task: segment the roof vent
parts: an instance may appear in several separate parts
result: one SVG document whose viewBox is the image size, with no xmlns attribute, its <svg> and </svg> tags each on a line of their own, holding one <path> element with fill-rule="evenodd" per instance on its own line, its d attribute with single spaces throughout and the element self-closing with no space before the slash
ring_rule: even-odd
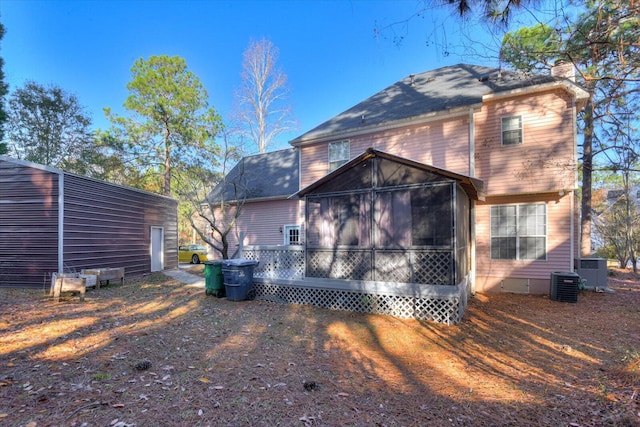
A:
<svg viewBox="0 0 640 427">
<path fill-rule="evenodd" d="M 482 75 L 477 79 L 481 82 L 485 82 L 491 80 L 497 80 L 502 78 L 502 70 L 498 69 Z"/>
</svg>

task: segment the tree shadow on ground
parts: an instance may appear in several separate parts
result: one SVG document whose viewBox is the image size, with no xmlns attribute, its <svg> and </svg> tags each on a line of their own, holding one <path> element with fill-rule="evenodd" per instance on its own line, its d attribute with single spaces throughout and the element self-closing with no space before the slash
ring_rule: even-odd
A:
<svg viewBox="0 0 640 427">
<path fill-rule="evenodd" d="M 471 301 L 462 324 L 454 326 L 261 301 L 232 301 L 206 296 L 204 290 L 179 284 L 160 274 L 90 292 L 84 304 L 73 297 L 56 304 L 42 294 L 31 291 L 2 290 L 0 324 L 0 417 L 9 425 L 53 425 L 110 424 L 113 420 L 138 425 L 507 425 L 634 425 L 638 420 L 637 376 L 616 377 L 624 357 L 637 353 L 639 288 L 628 287 L 613 294 L 582 294 L 577 304 L 557 303 L 546 298 L 521 295 L 479 295 Z M 148 359 L 151 366 L 138 370 L 137 363 Z"/>
</svg>

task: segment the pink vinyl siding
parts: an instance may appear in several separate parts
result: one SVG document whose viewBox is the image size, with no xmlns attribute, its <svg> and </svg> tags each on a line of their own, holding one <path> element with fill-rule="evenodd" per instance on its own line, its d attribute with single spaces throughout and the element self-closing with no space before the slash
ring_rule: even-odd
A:
<svg viewBox="0 0 640 427">
<path fill-rule="evenodd" d="M 571 231 L 571 199 L 574 195 L 570 193 L 562 196 L 555 194 L 550 194 L 545 197 L 538 195 L 519 197 L 503 197 L 490 199 L 486 203 L 476 202 L 476 291 L 501 291 L 501 281 L 507 279 L 531 279 L 531 293 L 544 293 L 548 291 L 550 273 L 554 271 L 571 271 L 571 261 L 573 257 Z M 491 244 L 490 213 L 492 205 L 507 205 L 543 202 L 546 206 L 547 222 L 546 260 L 499 260 L 491 259 Z"/>
<path fill-rule="evenodd" d="M 486 195 L 527 193 L 569 190 L 575 188 L 575 171 L 577 167 L 574 156 L 573 112 L 570 100 L 564 92 L 556 91 L 532 97 L 520 97 L 488 102 L 483 105 L 481 112 L 475 115 L 476 177 L 484 180 Z M 503 146 L 501 142 L 501 118 L 512 116 L 522 116 L 523 140 L 522 144 Z"/>
<path fill-rule="evenodd" d="M 435 121 L 424 124 L 399 128 L 348 138 L 350 142 L 350 159 L 360 155 L 369 148 L 373 148 L 416 161 L 463 174 L 468 175 L 469 169 L 468 118 L 456 117 L 448 120 Z M 301 152 L 302 188 L 308 186 L 328 173 L 328 142 L 309 145 L 302 145 Z"/>
<path fill-rule="evenodd" d="M 301 225 L 301 239 L 304 239 L 304 215 L 303 202 L 298 200 L 279 200 L 247 202 L 233 230 L 228 236 L 229 244 L 229 256 L 231 257 L 238 247 L 239 237 L 243 236 L 243 245 L 284 245 L 284 225 Z M 279 232 L 282 227 L 283 232 Z"/>
<path fill-rule="evenodd" d="M 516 288 L 525 282 L 528 293 L 545 293 L 549 291 L 549 278 L 552 271 L 571 271 L 577 245 L 577 222 L 572 211 L 576 177 L 575 119 L 571 96 L 561 90 L 550 90 L 545 92 L 485 100 L 481 109 L 473 112 L 475 168 L 470 170 L 469 116 L 462 115 L 345 138 L 336 138 L 335 141 L 348 139 L 350 143 L 349 158 L 353 159 L 370 147 L 399 156 L 483 180 L 487 201 L 477 201 L 475 214 L 476 254 L 475 291 L 501 291 L 511 287 Z M 491 260 L 491 205 L 507 205 L 544 202 L 546 209 L 546 260 Z M 301 188 L 305 188 L 328 173 L 328 140 L 300 145 Z M 522 144 L 502 145 L 502 118 L 520 116 L 522 120 Z M 267 236 L 247 236 L 247 242 L 254 238 L 263 245 Z"/>
</svg>

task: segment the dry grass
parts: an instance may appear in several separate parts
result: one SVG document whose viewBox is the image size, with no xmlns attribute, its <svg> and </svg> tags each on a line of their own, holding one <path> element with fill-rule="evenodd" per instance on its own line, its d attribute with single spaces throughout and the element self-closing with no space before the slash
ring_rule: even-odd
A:
<svg viewBox="0 0 640 427">
<path fill-rule="evenodd" d="M 326 310 L 296 305 L 281 305 L 263 301 L 234 302 L 205 295 L 202 289 L 187 287 L 159 274 L 88 292 L 85 304 L 67 296 L 57 305 L 41 291 L 0 290 L 0 424 L 10 426 L 204 426 L 208 425 L 313 426 L 540 426 L 640 426 L 640 282 L 631 274 L 618 271 L 609 282 L 615 293 L 582 293 L 576 305 L 551 301 L 547 297 L 504 294 L 473 297 L 462 324 L 456 326 Z"/>
</svg>

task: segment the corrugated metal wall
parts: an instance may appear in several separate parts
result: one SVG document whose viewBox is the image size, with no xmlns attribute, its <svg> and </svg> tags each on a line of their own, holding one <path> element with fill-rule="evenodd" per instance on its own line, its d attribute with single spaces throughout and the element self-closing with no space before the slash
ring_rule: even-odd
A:
<svg viewBox="0 0 640 427">
<path fill-rule="evenodd" d="M 177 202 L 172 199 L 75 175 L 65 174 L 64 181 L 65 202 L 64 207 L 64 254 L 65 268 L 80 270 L 86 268 L 125 267 L 125 276 L 134 276 L 149 273 L 151 268 L 150 251 L 150 230 L 152 226 L 164 228 L 164 268 L 174 268 L 178 267 L 177 248 L 178 237 L 177 228 Z"/>
<path fill-rule="evenodd" d="M 25 288 L 48 287 L 50 274 L 58 271 L 59 217 L 59 180 L 62 179 L 64 189 L 63 254 L 63 270 L 67 272 L 78 271 L 84 268 L 124 267 L 126 278 L 151 272 L 151 227 L 161 227 L 164 233 L 163 248 L 164 269 L 178 268 L 177 200 L 76 175 L 64 174 L 59 170 L 5 158 L 0 160 L 0 287 Z"/>
<path fill-rule="evenodd" d="M 45 273 L 57 271 L 58 261 L 58 174 L 49 171 L 0 160 L 0 287 L 38 287 L 44 285 Z"/>
</svg>

